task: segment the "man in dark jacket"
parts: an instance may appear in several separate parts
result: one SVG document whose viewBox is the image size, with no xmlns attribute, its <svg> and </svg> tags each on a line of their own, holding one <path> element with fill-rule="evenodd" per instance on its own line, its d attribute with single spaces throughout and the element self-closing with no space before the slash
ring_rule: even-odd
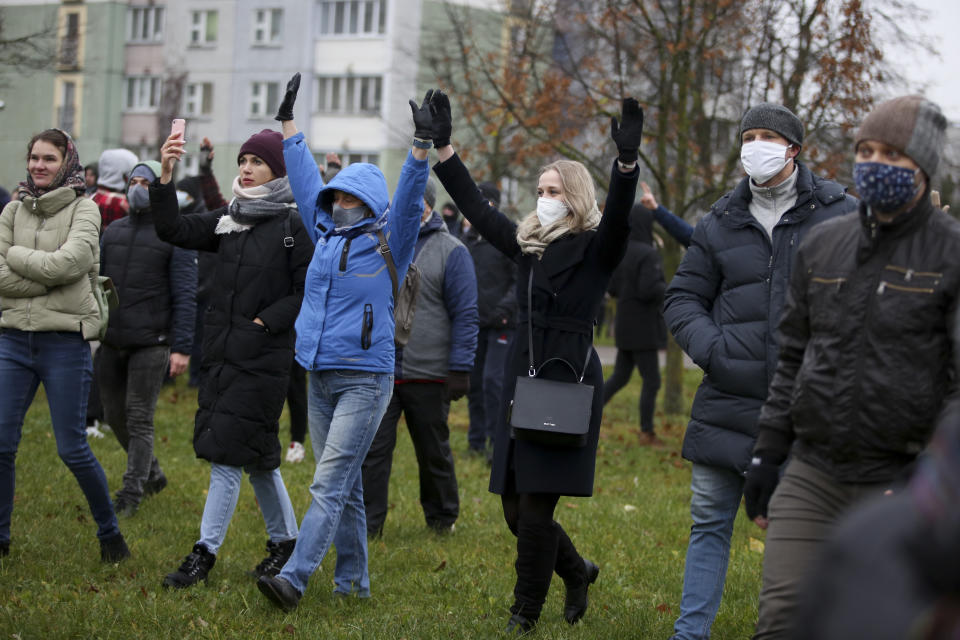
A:
<svg viewBox="0 0 960 640">
<path fill-rule="evenodd" d="M 856 136 L 854 179 L 861 201 L 858 214 L 827 222 L 810 235 L 798 252 L 780 330 L 780 357 L 759 422 L 759 434 L 748 473 L 745 494 L 748 515 L 768 531 L 756 638 L 782 638 L 794 627 L 799 585 L 839 517 L 864 498 L 896 487 L 927 443 L 945 398 L 956 388 L 951 335 L 960 291 L 960 224 L 931 204 L 929 190 L 942 150 L 947 122 L 937 106 L 918 95 L 885 101 L 865 118 Z M 778 470 L 789 454 L 791 458 L 780 481 Z"/>
<path fill-rule="evenodd" d="M 502 388 L 507 356 L 514 337 L 517 306 L 516 295 L 517 265 L 481 236 L 464 219 L 461 239 L 468 248 L 476 270 L 478 322 L 479 327 L 476 353 L 468 397 L 469 418 L 468 441 L 468 453 L 485 456 L 489 460 L 492 455 L 492 443 L 496 424 L 502 404 Z M 497 209 L 500 205 L 500 191 L 492 183 L 484 182 L 477 185 L 484 197 Z"/>
<path fill-rule="evenodd" d="M 197 272 L 195 252 L 178 248 L 159 239 L 154 228 L 148 188 L 160 171 L 158 162 L 145 162 L 134 166 L 128 187 L 129 215 L 113 222 L 102 236 L 101 273 L 113 279 L 120 299 L 119 307 L 110 313 L 108 329 L 101 348 L 100 391 L 106 420 L 129 457 L 122 487 L 117 493 L 113 506 L 118 516 L 126 518 L 135 514 L 143 497 L 164 489 L 167 481 L 153 452 L 154 412 L 163 380 L 169 374 L 172 378 L 186 370 L 192 348 Z"/>
<path fill-rule="evenodd" d="M 691 513 L 693 520 L 686 558 L 681 614 L 675 624 L 675 638 L 686 640 L 707 638 L 722 597 L 733 525 L 743 491 L 743 475 L 750 463 L 759 413 L 776 366 L 778 351 L 776 329 L 783 307 L 794 255 L 799 242 L 818 223 L 851 211 L 857 202 L 839 185 L 814 175 L 797 159 L 803 140 L 803 124 L 784 106 L 763 103 L 748 109 L 740 124 L 741 161 L 748 176 L 713 205 L 710 212 L 696 225 L 688 250 L 666 292 L 665 319 L 676 341 L 705 373 L 695 398 L 681 454 L 693 463 Z"/>
<path fill-rule="evenodd" d="M 463 397 L 468 391 L 477 338 L 477 287 L 473 265 L 466 247 L 449 233 L 440 215 L 433 211 L 436 193 L 433 181 L 429 180 L 424 192 L 424 213 L 413 259 L 421 274 L 410 337 L 406 345 L 395 354 L 395 381 L 392 397 L 362 466 L 362 483 L 368 535 L 380 535 L 387 515 L 389 480 L 399 418 L 404 414 L 419 465 L 420 499 L 427 526 L 439 533 L 452 531 L 459 512 L 459 498 L 447 421 L 450 401 Z"/>
<path fill-rule="evenodd" d="M 655 435 L 653 422 L 657 392 L 661 383 L 659 367 L 659 350 L 666 347 L 666 330 L 661 310 L 664 293 L 666 286 L 660 256 L 653 242 L 652 227 L 654 218 L 651 210 L 639 203 L 633 206 L 630 219 L 631 226 L 630 237 L 624 257 L 611 279 L 608 292 L 618 300 L 614 326 L 617 352 L 613 373 L 604 383 L 604 405 L 629 381 L 635 366 L 643 380 L 639 402 L 640 444 L 644 446 L 662 446 L 662 441 Z"/>
</svg>

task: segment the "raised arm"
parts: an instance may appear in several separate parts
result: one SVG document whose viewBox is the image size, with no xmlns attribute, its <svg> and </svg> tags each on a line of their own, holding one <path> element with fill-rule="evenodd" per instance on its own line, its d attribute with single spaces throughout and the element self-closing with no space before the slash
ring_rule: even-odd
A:
<svg viewBox="0 0 960 640">
<path fill-rule="evenodd" d="M 455 153 L 450 141 L 452 130 L 452 114 L 448 96 L 441 91 L 435 91 L 431 100 L 431 112 L 433 116 L 435 133 L 434 144 L 438 152 L 439 162 L 433 166 L 435 173 L 462 213 L 485 239 L 509 258 L 514 259 L 520 254 L 520 248 L 516 238 L 516 224 L 487 201 L 481 193 L 461 160 Z"/>
<path fill-rule="evenodd" d="M 201 191 L 205 206 L 208 211 L 213 211 L 227 206 L 228 202 L 223 197 L 217 181 L 213 174 L 212 165 L 212 161 L 215 153 L 212 142 L 204 136 L 200 149 L 199 174 Z"/>
<path fill-rule="evenodd" d="M 183 142 L 180 132 L 170 135 L 161 148 L 161 176 L 149 186 L 150 199 L 155 228 L 160 239 L 182 248 L 210 251 L 216 251 L 219 246 L 219 239 L 215 232 L 216 226 L 220 216 L 220 212 L 206 212 L 184 216 L 180 215 L 175 189 L 172 180 L 173 169 L 183 152 Z"/>
<path fill-rule="evenodd" d="M 658 203 L 647 183 L 641 181 L 640 185 L 643 193 L 640 199 L 640 204 L 651 210 L 654 220 L 659 223 L 668 234 L 685 247 L 689 247 L 694 227 Z"/>
</svg>

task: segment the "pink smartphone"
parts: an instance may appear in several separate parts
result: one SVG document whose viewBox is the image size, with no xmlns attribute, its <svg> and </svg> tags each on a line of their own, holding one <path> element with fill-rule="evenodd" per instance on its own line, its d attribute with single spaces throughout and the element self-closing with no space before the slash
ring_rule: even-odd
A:
<svg viewBox="0 0 960 640">
<path fill-rule="evenodd" d="M 170 134 L 171 136 L 179 132 L 181 136 L 181 140 L 185 140 L 185 127 L 186 123 L 184 119 L 178 119 L 173 119 Z"/>
</svg>

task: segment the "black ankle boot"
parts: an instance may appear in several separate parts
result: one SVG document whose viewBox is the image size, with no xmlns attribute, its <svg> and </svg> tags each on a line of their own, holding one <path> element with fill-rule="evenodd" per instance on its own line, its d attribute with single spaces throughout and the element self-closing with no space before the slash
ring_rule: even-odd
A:
<svg viewBox="0 0 960 640">
<path fill-rule="evenodd" d="M 111 537 L 100 540 L 101 556 L 101 561 L 105 563 L 117 563 L 129 558 L 131 554 L 121 533 L 118 533 Z"/>
<path fill-rule="evenodd" d="M 166 575 L 161 586 L 173 588 L 185 588 L 194 585 L 202 580 L 206 581 L 209 572 L 215 564 L 216 556 L 208 551 L 203 545 L 198 543 L 193 548 L 176 571 Z"/>
<path fill-rule="evenodd" d="M 570 624 L 574 624 L 580 620 L 584 615 L 587 609 L 588 603 L 587 593 L 589 585 L 595 582 L 599 573 L 599 568 L 593 563 L 585 559 L 583 560 L 585 571 L 585 581 L 574 587 L 567 585 L 564 608 L 564 618 Z"/>
<path fill-rule="evenodd" d="M 530 633 L 534 630 L 537 621 L 529 619 L 518 613 L 514 613 L 509 619 L 504 632 L 509 636 L 521 636 Z"/>
<path fill-rule="evenodd" d="M 277 542 L 267 541 L 266 548 L 268 556 L 259 563 L 249 574 L 255 577 L 268 576 L 276 576 L 281 570 L 292 554 L 296 543 L 296 538 L 287 541 Z"/>
</svg>

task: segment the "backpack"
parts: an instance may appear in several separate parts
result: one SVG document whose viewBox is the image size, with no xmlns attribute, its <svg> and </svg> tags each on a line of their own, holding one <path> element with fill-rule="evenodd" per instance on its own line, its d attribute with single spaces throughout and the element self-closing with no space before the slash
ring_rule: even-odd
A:
<svg viewBox="0 0 960 640">
<path fill-rule="evenodd" d="M 119 303 L 119 297 L 111 277 L 103 276 L 90 272 L 89 278 L 94 299 L 95 299 L 98 311 L 98 331 L 96 339 L 100 341 L 104 340 L 108 327 L 110 310 L 117 307 Z"/>
<path fill-rule="evenodd" d="M 401 347 L 405 346 L 409 339 L 415 312 L 415 307 L 420 284 L 421 273 L 419 267 L 412 261 L 402 283 L 398 283 L 398 273 L 389 247 L 381 230 L 377 230 L 378 250 L 385 262 L 390 275 L 394 302 L 395 335 L 394 340 L 396 346 Z"/>
</svg>

